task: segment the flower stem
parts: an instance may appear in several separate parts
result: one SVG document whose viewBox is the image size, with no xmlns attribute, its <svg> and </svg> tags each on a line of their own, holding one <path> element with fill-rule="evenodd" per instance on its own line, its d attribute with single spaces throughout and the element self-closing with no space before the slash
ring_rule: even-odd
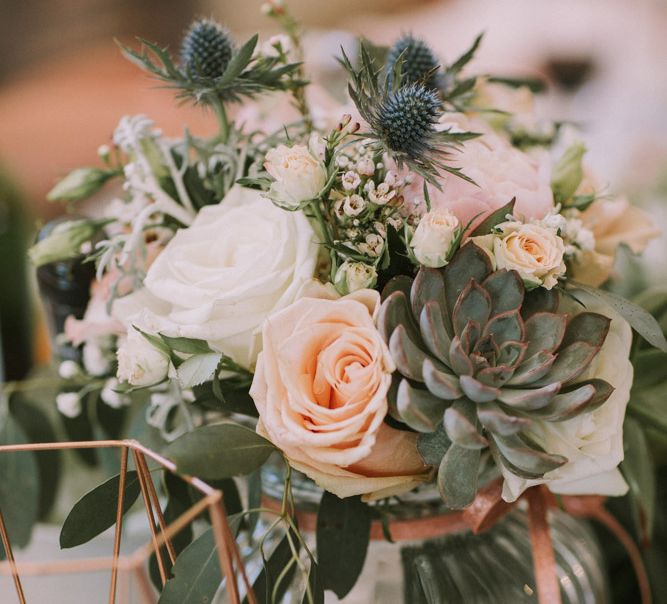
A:
<svg viewBox="0 0 667 604">
<path fill-rule="evenodd" d="M 219 123 L 219 132 L 218 139 L 224 144 L 228 143 L 229 133 L 229 129 L 230 129 L 228 117 L 223 103 L 219 98 L 216 97 L 211 101 L 211 105 L 215 113 Z"/>
</svg>

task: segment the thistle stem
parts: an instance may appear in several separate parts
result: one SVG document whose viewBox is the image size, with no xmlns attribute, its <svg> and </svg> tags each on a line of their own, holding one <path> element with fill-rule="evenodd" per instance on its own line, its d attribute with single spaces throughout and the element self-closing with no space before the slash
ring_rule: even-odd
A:
<svg viewBox="0 0 667 604">
<path fill-rule="evenodd" d="M 219 133 L 218 138 L 223 144 L 227 143 L 229 136 L 229 120 L 223 102 L 217 97 L 212 100 L 211 105 L 215 113 L 219 123 Z"/>
</svg>

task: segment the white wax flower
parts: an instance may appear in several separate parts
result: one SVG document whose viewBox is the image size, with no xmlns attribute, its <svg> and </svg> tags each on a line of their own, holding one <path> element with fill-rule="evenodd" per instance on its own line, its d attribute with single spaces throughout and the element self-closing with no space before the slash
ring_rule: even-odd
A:
<svg viewBox="0 0 667 604">
<path fill-rule="evenodd" d="M 59 412 L 63 415 L 71 419 L 72 419 L 80 415 L 82 411 L 82 406 L 79 394 L 75 392 L 65 392 L 57 394 L 56 398 L 56 405 Z"/>
</svg>

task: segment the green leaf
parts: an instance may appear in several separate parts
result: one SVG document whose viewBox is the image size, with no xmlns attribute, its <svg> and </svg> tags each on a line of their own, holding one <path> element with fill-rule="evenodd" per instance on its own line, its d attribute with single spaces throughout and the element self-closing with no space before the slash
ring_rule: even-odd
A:
<svg viewBox="0 0 667 604">
<path fill-rule="evenodd" d="M 214 597 L 222 581 L 222 575 L 212 528 L 209 528 L 186 548 L 176 560 L 172 570 L 173 579 L 168 580 L 159 599 L 159 604 L 210 604 Z"/>
<path fill-rule="evenodd" d="M 204 479 L 219 479 L 248 474 L 260 467 L 276 449 L 271 443 L 248 428 L 231 422 L 203 426 L 185 434 L 171 443 L 165 450 L 166 456 L 173 460 L 181 472 Z"/>
<path fill-rule="evenodd" d="M 572 284 L 575 290 L 581 290 L 589 294 L 598 300 L 606 304 L 621 315 L 631 326 L 635 331 L 654 347 L 664 352 L 667 352 L 667 341 L 663 332 L 658 322 L 653 316 L 640 306 L 616 294 L 607 291 L 601 290 L 577 282 Z"/>
<path fill-rule="evenodd" d="M 446 70 L 448 74 L 456 74 L 464 68 L 474 56 L 480 44 L 484 34 L 482 33 L 475 38 L 471 47 L 452 64 Z"/>
<path fill-rule="evenodd" d="M 116 475 L 85 494 L 72 508 L 63 525 L 60 535 L 60 547 L 64 549 L 74 547 L 86 543 L 115 524 L 120 480 L 120 475 Z M 128 471 L 126 475 L 125 491 L 123 505 L 123 515 L 127 512 L 139 496 L 140 488 L 138 476 L 135 471 Z"/>
<path fill-rule="evenodd" d="M 481 236 L 489 234 L 497 225 L 507 221 L 506 216 L 513 213 L 516 198 L 512 198 L 509 202 L 492 213 L 475 228 L 471 235 L 472 236 Z"/>
<path fill-rule="evenodd" d="M 84 199 L 90 196 L 96 192 L 111 178 L 119 174 L 117 170 L 108 170 L 92 167 L 88 168 L 78 168 L 74 170 L 62 179 L 51 189 L 47 195 L 47 201 L 74 201 Z"/>
<path fill-rule="evenodd" d="M 177 370 L 178 378 L 182 388 L 191 388 L 212 379 L 221 357 L 220 353 L 208 353 L 206 354 L 198 354 L 191 357 L 180 364 Z"/>
<path fill-rule="evenodd" d="M 233 56 L 222 75 L 220 81 L 220 85 L 228 84 L 241 74 L 250 61 L 258 41 L 258 34 L 256 34 L 243 44 L 243 45 Z"/>
<path fill-rule="evenodd" d="M 29 543 L 33 526 L 37 520 L 39 499 L 38 466 L 33 452 L 14 452 L 0 454 L 0 505 L 9 534 L 10 540 L 13 547 L 24 547 Z M 4 425 L 0 425 L 0 445 L 19 444 L 24 444 L 28 442 L 27 438 L 17 422 L 9 415 L 5 415 Z M 4 549 L 0 543 L 0 559 L 4 559 Z"/>
<path fill-rule="evenodd" d="M 205 340 L 181 337 L 171 337 L 163 334 L 159 334 L 163 341 L 168 345 L 171 350 L 188 354 L 204 354 L 214 352 Z"/>
<path fill-rule="evenodd" d="M 322 498 L 318 512 L 316 533 L 317 551 L 323 589 L 331 589 L 341 600 L 351 591 L 362 571 L 370 539 L 371 517 L 370 508 L 357 497 L 340 498 L 326 491 Z"/>
<path fill-rule="evenodd" d="M 437 482 L 440 493 L 445 503 L 452 509 L 462 509 L 469 505 L 473 500 L 477 490 L 478 471 L 481 453 L 479 449 L 468 449 L 452 443 L 443 458 L 438 471 Z"/>
<path fill-rule="evenodd" d="M 620 468 L 629 486 L 634 518 L 639 533 L 644 541 L 650 541 L 653 530 L 655 515 L 656 491 L 656 480 L 652 455 L 644 432 L 638 421 L 631 417 L 626 417 L 623 427 L 624 449 L 624 458 Z"/>
</svg>

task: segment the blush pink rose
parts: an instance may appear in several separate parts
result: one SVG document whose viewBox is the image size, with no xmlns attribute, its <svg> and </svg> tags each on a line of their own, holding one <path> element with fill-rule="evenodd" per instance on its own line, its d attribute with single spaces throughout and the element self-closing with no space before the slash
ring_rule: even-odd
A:
<svg viewBox="0 0 667 604">
<path fill-rule="evenodd" d="M 514 214 L 525 219 L 541 219 L 552 210 L 554 205 L 550 182 L 550 159 L 546 152 L 529 155 L 512 146 L 508 140 L 494 131 L 484 122 L 457 114 L 447 114 L 440 127 L 450 129 L 454 132 L 467 131 L 482 133 L 480 137 L 465 142 L 460 149 L 452 151 L 447 161 L 449 165 L 460 168 L 464 174 L 473 180 L 475 184 L 470 183 L 454 175 L 444 174 L 441 178 L 442 190 L 438 191 L 434 186 L 429 189 L 433 209 L 451 211 L 464 225 L 473 220 L 476 225 L 492 212 L 516 198 Z M 413 187 L 421 187 L 421 182 L 414 182 Z"/>
<path fill-rule="evenodd" d="M 322 487 L 340 497 L 363 495 L 368 500 L 403 492 L 428 479 L 429 474 L 416 449 L 416 434 L 393 429 L 383 422 L 388 410 L 387 393 L 395 367 L 388 350 L 374 324 L 373 316 L 380 302 L 379 293 L 371 290 L 361 290 L 341 299 L 302 298 L 267 319 L 263 328 L 263 350 L 258 359 L 254 380 L 250 391 L 260 415 L 258 431 L 282 450 L 293 467 L 309 476 Z"/>
</svg>

